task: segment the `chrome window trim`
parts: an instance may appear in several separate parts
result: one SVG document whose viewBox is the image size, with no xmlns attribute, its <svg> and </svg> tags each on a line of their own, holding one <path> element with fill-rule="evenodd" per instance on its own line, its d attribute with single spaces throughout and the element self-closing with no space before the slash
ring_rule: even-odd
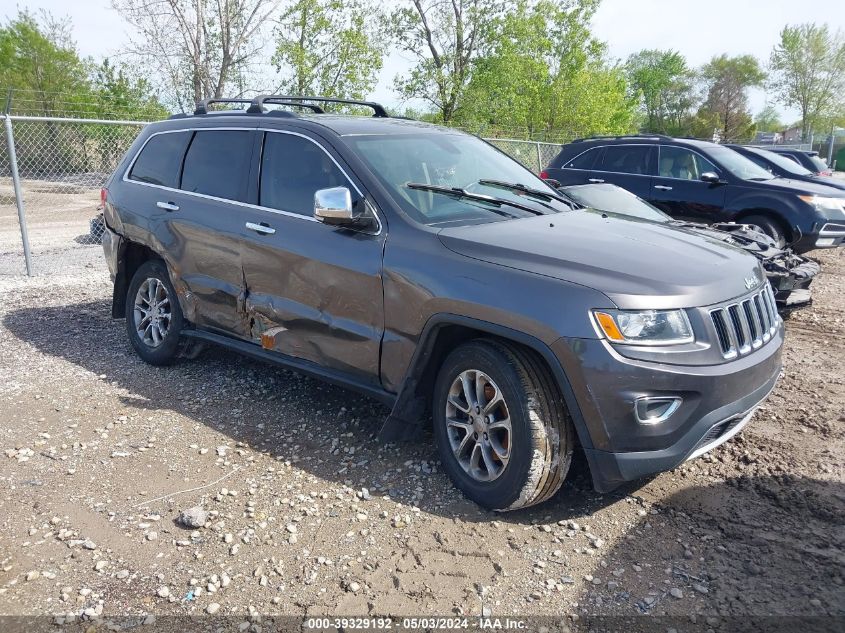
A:
<svg viewBox="0 0 845 633">
<path fill-rule="evenodd" d="M 212 131 L 229 131 L 268 132 L 286 134 L 303 138 L 311 142 L 321 149 L 332 161 L 340 171 L 357 194 L 366 200 L 365 196 L 355 182 L 331 154 L 317 141 L 302 133 L 286 130 L 280 130 L 257 127 L 216 127 L 190 127 L 159 131 L 151 134 L 144 142 L 133 157 L 123 174 L 121 180 L 126 183 L 150 187 L 158 189 L 225 203 L 300 219 L 321 224 L 313 215 L 305 215 L 297 213 L 209 195 L 131 179 L 129 175 L 135 163 L 147 144 L 153 137 L 164 134 L 183 132 Z M 378 212 L 371 203 L 367 205 L 372 209 L 379 230 L 369 235 L 378 236 L 382 233 L 383 225 Z M 258 179 L 260 184 L 261 166 L 259 161 Z M 263 140 L 261 145 L 263 154 Z"/>
<path fill-rule="evenodd" d="M 595 172 L 600 173 L 614 174 L 626 176 L 643 177 L 653 178 L 655 176 L 651 174 L 640 174 L 624 172 L 611 171 L 593 168 L 587 169 L 574 168 L 568 167 L 567 168 L 565 163 L 560 169 L 571 169 L 577 171 Z M 645 143 L 627 143 L 623 144 L 594 146 L 585 150 L 566 163 L 573 161 L 588 151 L 595 149 L 605 149 L 609 147 L 618 147 L 622 146 L 635 147 L 633 146 L 651 148 L 652 145 Z"/>
</svg>

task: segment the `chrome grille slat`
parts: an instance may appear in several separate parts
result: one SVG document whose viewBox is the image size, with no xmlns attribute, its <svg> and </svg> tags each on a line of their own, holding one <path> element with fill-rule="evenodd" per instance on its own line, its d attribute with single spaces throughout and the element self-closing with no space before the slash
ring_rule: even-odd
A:
<svg viewBox="0 0 845 633">
<path fill-rule="evenodd" d="M 773 292 L 767 282 L 763 288 L 752 294 L 731 302 L 710 309 L 710 315 L 722 356 L 728 360 L 747 354 L 761 347 L 772 339 L 780 323 Z"/>
</svg>

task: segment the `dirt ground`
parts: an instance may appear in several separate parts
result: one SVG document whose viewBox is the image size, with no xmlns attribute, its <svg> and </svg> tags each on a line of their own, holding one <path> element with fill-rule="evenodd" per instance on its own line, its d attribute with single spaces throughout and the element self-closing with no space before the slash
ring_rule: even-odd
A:
<svg viewBox="0 0 845 633">
<path fill-rule="evenodd" d="M 418 444 L 382 445 L 374 437 L 387 411 L 373 400 L 213 348 L 195 360 L 164 369 L 145 365 L 131 352 L 122 322 L 109 319 L 111 289 L 103 265 L 72 274 L 30 279 L 0 277 L 0 521 L 0 615 L 37 614 L 95 620 L 113 615 L 226 614 L 256 621 L 258 614 L 417 615 L 673 615 L 717 625 L 727 616 L 845 616 L 845 367 L 845 257 L 840 250 L 813 253 L 824 265 L 814 285 L 815 304 L 788 319 L 783 378 L 743 434 L 709 454 L 675 470 L 602 496 L 591 490 L 584 464 L 577 461 L 561 492 L 548 504 L 511 514 L 487 513 L 461 498 L 441 471 L 430 438 Z M 204 525 L 190 530 L 175 521 L 180 511 L 200 505 L 208 514 Z"/>
</svg>

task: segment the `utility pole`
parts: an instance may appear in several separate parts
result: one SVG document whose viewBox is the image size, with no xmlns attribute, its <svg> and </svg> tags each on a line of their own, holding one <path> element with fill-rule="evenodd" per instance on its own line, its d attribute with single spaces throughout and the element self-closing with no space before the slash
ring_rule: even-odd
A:
<svg viewBox="0 0 845 633">
<path fill-rule="evenodd" d="M 831 129 L 828 151 L 827 160 L 828 167 L 831 169 L 833 168 L 833 152 L 835 136 L 836 127 L 834 124 Z"/>
</svg>

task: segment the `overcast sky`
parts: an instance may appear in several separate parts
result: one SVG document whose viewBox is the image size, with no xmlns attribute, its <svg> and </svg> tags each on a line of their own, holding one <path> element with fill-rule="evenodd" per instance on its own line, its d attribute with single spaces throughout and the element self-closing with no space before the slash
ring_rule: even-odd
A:
<svg viewBox="0 0 845 633">
<path fill-rule="evenodd" d="M 604 0 L 593 21 L 593 34 L 607 43 L 611 57 L 623 59 L 631 53 L 644 48 L 670 48 L 680 51 L 693 66 L 698 66 L 717 54 L 752 54 L 765 61 L 778 38 L 779 31 L 786 23 L 814 22 L 827 23 L 835 29 L 845 29 L 845 2 L 838 0 L 809 1 L 805 0 Z M 18 6 L 35 10 L 43 8 L 58 16 L 68 15 L 73 23 L 75 40 L 82 55 L 98 58 L 113 54 L 126 38 L 127 28 L 121 19 L 111 8 L 108 0 L 30 0 L 24 3 L 0 0 L 0 13 L 8 17 L 16 12 Z M 398 100 L 391 89 L 393 77 L 408 67 L 408 61 L 393 53 L 387 60 L 372 98 L 395 106 Z M 751 96 L 751 107 L 756 113 L 766 102 L 765 92 L 755 90 Z M 796 118 L 795 112 L 784 112 L 786 118 Z"/>
</svg>

